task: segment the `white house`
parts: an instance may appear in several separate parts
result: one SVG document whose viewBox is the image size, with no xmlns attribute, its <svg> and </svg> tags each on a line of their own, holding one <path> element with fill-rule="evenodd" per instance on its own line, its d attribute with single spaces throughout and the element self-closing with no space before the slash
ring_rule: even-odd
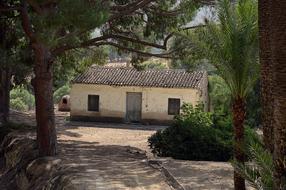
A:
<svg viewBox="0 0 286 190">
<path fill-rule="evenodd" d="M 75 78 L 72 82 L 72 87 L 70 96 L 71 108 L 71 120 L 98 121 L 121 122 L 139 122 L 149 124 L 167 124 L 171 122 L 174 116 L 180 112 L 180 106 L 185 102 L 194 104 L 203 103 L 208 110 L 208 86 L 207 73 L 203 71 L 189 73 L 184 70 L 150 70 L 138 71 L 133 68 L 109 68 L 92 66 L 85 72 Z"/>
</svg>

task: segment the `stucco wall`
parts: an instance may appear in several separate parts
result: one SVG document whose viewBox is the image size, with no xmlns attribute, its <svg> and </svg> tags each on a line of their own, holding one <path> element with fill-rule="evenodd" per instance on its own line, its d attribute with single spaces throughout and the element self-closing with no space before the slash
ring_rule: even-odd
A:
<svg viewBox="0 0 286 190">
<path fill-rule="evenodd" d="M 181 104 L 184 102 L 188 102 L 195 105 L 204 99 L 200 90 L 192 89 L 181 89 L 159 88 L 126 87 L 120 87 L 104 85 L 75 84 L 74 84 L 73 83 L 71 91 L 71 117 L 77 116 L 102 117 L 107 117 L 122 118 L 124 121 L 126 109 L 126 92 L 142 92 L 142 120 L 172 120 L 173 116 L 168 114 L 168 98 L 181 98 Z M 88 95 L 99 95 L 99 112 L 87 111 Z"/>
</svg>

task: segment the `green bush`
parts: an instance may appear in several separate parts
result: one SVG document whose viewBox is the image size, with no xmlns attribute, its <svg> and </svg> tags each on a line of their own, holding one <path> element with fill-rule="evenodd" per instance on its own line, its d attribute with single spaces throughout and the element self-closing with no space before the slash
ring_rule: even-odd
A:
<svg viewBox="0 0 286 190">
<path fill-rule="evenodd" d="M 66 95 L 70 93 L 70 87 L 68 85 L 64 85 L 66 86 L 63 86 L 56 90 L 53 95 L 54 101 L 56 103 L 58 103 L 64 95 Z"/>
<path fill-rule="evenodd" d="M 163 130 L 158 131 L 148 139 L 149 145 L 153 153 L 159 156 L 168 157 L 172 157 L 176 159 L 194 160 L 217 161 L 227 161 L 232 158 L 233 146 L 233 134 L 232 119 L 230 114 L 221 113 L 221 112 L 211 114 L 204 112 L 201 106 L 194 108 L 189 104 L 184 104 L 182 107 L 182 113 L 175 117 L 173 125 Z M 255 138 L 256 134 L 254 130 L 246 126 L 245 129 L 245 152 L 248 145 L 251 141 L 259 142 L 259 139 Z"/>
<path fill-rule="evenodd" d="M 35 100 L 34 95 L 33 95 L 26 89 L 22 86 L 20 86 L 11 90 L 10 95 L 10 100 L 11 108 L 14 109 L 21 111 L 26 111 L 34 108 L 35 106 Z"/>
<path fill-rule="evenodd" d="M 12 99 L 10 101 L 10 107 L 15 110 L 22 111 L 26 111 L 28 110 L 28 106 L 25 104 L 21 98 L 17 97 L 18 98 Z"/>
<path fill-rule="evenodd" d="M 175 125 L 186 126 L 188 129 L 188 126 L 197 127 L 209 127 L 213 125 L 213 122 L 211 117 L 211 113 L 205 112 L 203 110 L 203 105 L 201 104 L 197 105 L 199 106 L 194 107 L 190 104 L 184 103 L 181 108 L 182 112 L 181 114 L 175 116 Z"/>
<path fill-rule="evenodd" d="M 148 141 L 153 153 L 159 156 L 169 156 L 177 159 L 198 160 L 223 161 L 226 161 L 230 159 L 232 154 L 232 133 L 231 126 L 229 129 L 223 122 L 220 126 L 216 126 L 212 121 L 217 121 L 213 119 L 211 114 L 205 112 L 199 107 L 194 108 L 189 104 L 184 104 L 182 107 L 182 114 L 175 117 L 174 124 L 170 127 L 164 130 L 159 131 L 150 137 Z"/>
</svg>

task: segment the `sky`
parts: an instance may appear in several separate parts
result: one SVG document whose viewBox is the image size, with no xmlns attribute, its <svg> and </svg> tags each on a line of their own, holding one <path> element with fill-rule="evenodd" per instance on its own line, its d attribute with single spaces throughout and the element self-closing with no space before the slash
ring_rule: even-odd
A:
<svg viewBox="0 0 286 190">
<path fill-rule="evenodd" d="M 192 21 L 187 25 L 190 26 L 194 26 L 202 24 L 204 24 L 204 21 L 205 19 L 212 20 L 214 19 L 214 9 L 209 7 L 203 7 L 199 9 L 196 15 L 193 20 L 194 21 Z"/>
</svg>

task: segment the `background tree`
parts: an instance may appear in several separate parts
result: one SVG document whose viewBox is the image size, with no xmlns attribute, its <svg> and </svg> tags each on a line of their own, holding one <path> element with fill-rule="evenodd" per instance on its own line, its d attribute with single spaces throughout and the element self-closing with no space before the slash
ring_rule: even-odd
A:
<svg viewBox="0 0 286 190">
<path fill-rule="evenodd" d="M 103 65 L 107 63 L 108 54 L 109 52 L 107 48 L 106 47 L 103 47 L 99 48 L 83 49 L 77 50 L 73 50 L 65 52 L 56 58 L 53 70 L 54 75 L 53 76 L 54 84 L 54 88 L 55 90 L 65 85 L 69 85 L 69 83 L 75 76 L 84 71 L 89 67 L 94 64 L 99 65 Z"/>
<path fill-rule="evenodd" d="M 231 110 L 230 111 L 231 103 L 231 97 L 230 92 L 228 87 L 224 81 L 220 76 L 216 75 L 212 75 L 210 76 L 209 77 L 209 95 L 211 99 L 211 103 L 212 111 L 217 114 L 222 114 L 220 115 L 228 116 Z"/>
<path fill-rule="evenodd" d="M 10 98 L 10 91 L 12 87 L 12 82 L 15 84 L 20 84 L 24 82 L 27 75 L 31 74 L 31 59 L 30 50 L 25 39 L 24 34 L 21 29 L 21 26 L 14 13 L 9 12 L 5 12 L 0 15 L 0 111 L 1 119 L 4 123 L 8 122 L 9 118 Z M 11 80 L 13 75 L 13 81 Z"/>
<path fill-rule="evenodd" d="M 228 0 L 222 0 L 218 2 L 217 11 L 217 22 L 206 22 L 206 26 L 198 28 L 189 34 L 185 35 L 189 41 L 194 54 L 193 58 L 196 60 L 206 58 L 210 63 L 214 65 L 218 73 L 224 80 L 230 91 L 232 102 L 232 112 L 234 132 L 234 159 L 243 164 L 245 157 L 243 152 L 244 136 L 244 124 L 246 112 L 245 108 L 246 104 L 246 98 L 248 94 L 253 87 L 258 77 L 258 39 L 257 2 L 254 0 L 240 0 L 235 4 Z M 242 176 L 236 171 L 234 173 L 234 182 L 236 190 L 241 190 L 245 189 L 245 182 Z"/>
</svg>

